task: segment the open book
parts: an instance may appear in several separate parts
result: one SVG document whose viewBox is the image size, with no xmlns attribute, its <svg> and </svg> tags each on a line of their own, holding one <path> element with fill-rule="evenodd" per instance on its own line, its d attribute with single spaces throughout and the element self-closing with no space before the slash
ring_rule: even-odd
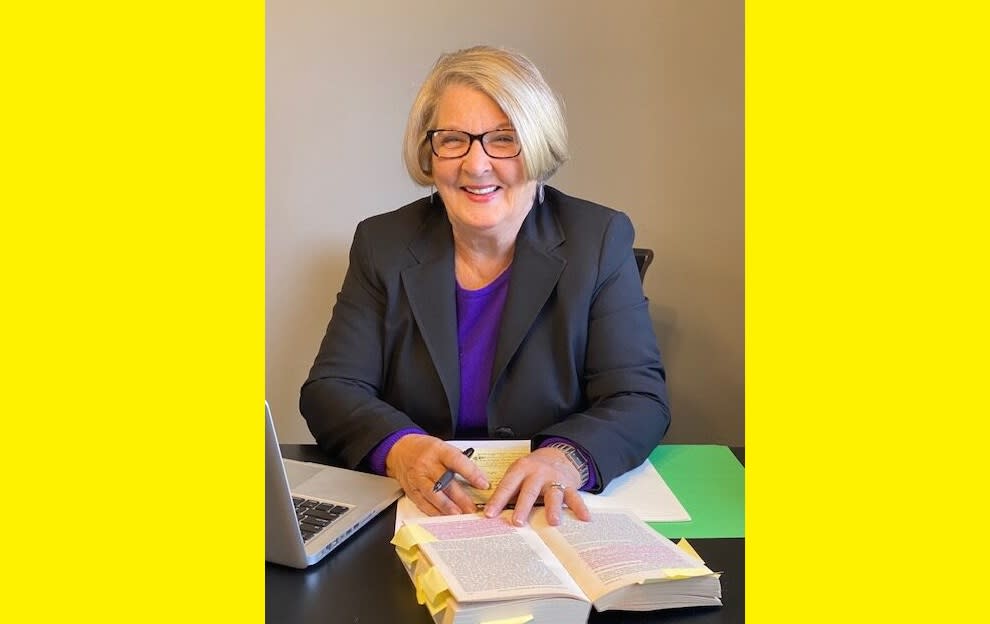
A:
<svg viewBox="0 0 990 624">
<path fill-rule="evenodd" d="M 599 611 L 615 609 L 639 611 L 696 606 L 721 606 L 721 588 L 718 574 L 711 571 L 684 540 L 676 545 L 653 530 L 628 510 L 604 510 L 596 512 L 591 523 L 578 520 L 569 512 L 564 513 L 559 527 L 548 526 L 542 508 L 532 513 L 529 526 L 515 527 L 508 521 L 509 513 L 489 519 L 477 514 L 407 519 L 391 541 L 413 582 L 419 602 L 427 607 L 436 624 L 483 624 L 496 621 L 573 623 L 586 621 L 592 605 Z"/>
</svg>

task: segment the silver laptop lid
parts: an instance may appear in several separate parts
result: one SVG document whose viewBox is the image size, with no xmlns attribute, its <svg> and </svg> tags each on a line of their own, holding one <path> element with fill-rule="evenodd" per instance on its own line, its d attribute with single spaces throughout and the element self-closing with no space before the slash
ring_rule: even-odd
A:
<svg viewBox="0 0 990 624">
<path fill-rule="evenodd" d="M 266 560 L 297 568 L 304 568 L 317 562 L 402 495 L 401 487 L 395 479 L 319 464 L 282 459 L 269 406 L 266 401 Z M 293 494 L 336 503 L 348 507 L 348 511 L 321 533 L 304 544 L 292 499 Z"/>
</svg>

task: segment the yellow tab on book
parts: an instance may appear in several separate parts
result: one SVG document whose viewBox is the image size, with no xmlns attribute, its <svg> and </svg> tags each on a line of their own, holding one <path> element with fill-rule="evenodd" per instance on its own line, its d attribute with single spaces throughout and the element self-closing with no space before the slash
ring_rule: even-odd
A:
<svg viewBox="0 0 990 624">
<path fill-rule="evenodd" d="M 435 601 L 443 593 L 449 591 L 449 587 L 446 581 L 438 570 L 434 567 L 430 567 L 430 569 L 420 576 L 419 581 L 429 601 Z"/>
<path fill-rule="evenodd" d="M 425 604 L 431 616 L 436 616 L 437 613 L 444 610 L 447 606 L 448 601 L 450 597 L 450 593 L 445 593 L 438 601 L 434 602 L 427 600 Z"/>
<path fill-rule="evenodd" d="M 416 562 L 419 558 L 419 551 L 418 547 L 408 550 L 397 546 L 396 552 L 401 561 L 408 566 L 410 566 Z"/>
<path fill-rule="evenodd" d="M 527 615 L 523 616 L 519 616 L 496 620 L 488 620 L 481 623 L 482 624 L 524 624 L 533 620 L 534 619 L 532 615 Z"/>
<path fill-rule="evenodd" d="M 662 571 L 666 578 L 671 580 L 687 578 L 700 576 L 704 576 L 712 574 L 711 570 L 706 567 L 702 567 L 698 568 L 673 568 L 663 569 Z"/>
<path fill-rule="evenodd" d="M 418 604 L 426 606 L 432 616 L 446 608 L 451 595 L 446 589 L 436 593 L 437 585 L 436 579 L 439 575 L 432 566 L 428 566 L 425 561 L 420 563 L 412 578 Z M 441 578 L 441 582 L 445 587 L 446 583 Z"/>
<path fill-rule="evenodd" d="M 393 545 L 406 550 L 411 550 L 420 543 L 436 541 L 436 537 L 421 526 L 416 524 L 404 524 L 396 533 L 391 542 Z"/>
<path fill-rule="evenodd" d="M 416 591 L 417 600 L 418 604 L 425 605 L 427 608 L 431 616 L 435 616 L 440 611 L 446 608 L 448 600 L 450 596 L 449 592 L 446 592 L 440 596 L 439 601 L 430 601 L 423 590 L 417 586 Z"/>
<path fill-rule="evenodd" d="M 435 567 L 431 567 L 424 573 L 416 577 L 417 593 L 417 599 L 422 594 L 431 616 L 445 608 L 450 597 L 449 587 L 446 581 Z"/>
<path fill-rule="evenodd" d="M 682 538 L 676 543 L 677 547 L 681 550 L 686 554 L 699 561 L 699 562 L 703 562 L 703 560 L 698 554 L 693 547 L 689 544 L 687 540 Z"/>
</svg>

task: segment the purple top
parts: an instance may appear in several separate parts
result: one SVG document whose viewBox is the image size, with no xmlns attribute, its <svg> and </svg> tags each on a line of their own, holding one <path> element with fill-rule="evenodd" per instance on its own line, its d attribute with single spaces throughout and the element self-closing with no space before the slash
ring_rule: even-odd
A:
<svg viewBox="0 0 990 624">
<path fill-rule="evenodd" d="M 369 469 L 373 472 L 380 475 L 386 475 L 386 461 L 388 453 L 397 441 L 402 437 L 411 433 L 426 434 L 425 431 L 419 428 L 406 428 L 398 431 L 394 432 L 381 441 L 367 456 L 367 461 Z"/>
<path fill-rule="evenodd" d="M 491 283 L 477 290 L 467 290 L 457 285 L 456 290 L 460 379 L 459 417 L 456 429 L 456 437 L 463 439 L 487 439 L 487 402 L 498 334 L 511 275 L 511 265 Z M 410 433 L 425 433 L 421 428 L 407 428 L 395 432 L 384 439 L 367 457 L 368 466 L 374 473 L 386 474 L 385 460 L 393 445 L 402 437 Z M 549 438 L 542 443 L 541 447 L 556 441 L 566 442 L 576 447 L 589 463 L 589 480 L 581 489 L 590 490 L 596 483 L 594 465 L 586 451 L 569 440 L 561 438 Z"/>
<path fill-rule="evenodd" d="M 490 391 L 490 380 L 501 317 L 507 295 L 511 269 L 511 265 L 492 282 L 478 290 L 468 290 L 456 285 L 456 297 L 458 328 L 458 344 L 461 386 L 460 391 L 459 416 L 455 436 L 462 438 L 487 438 L 487 398 Z M 425 433 L 421 428 L 407 428 L 392 433 L 376 446 L 367 458 L 369 469 L 378 474 L 386 474 L 386 458 L 393 445 L 403 436 L 410 433 Z"/>
<path fill-rule="evenodd" d="M 467 290 L 457 284 L 456 291 L 460 377 L 460 391 L 459 414 L 456 430 L 456 437 L 466 439 L 487 437 L 487 402 L 490 389 L 490 381 L 503 308 L 506 300 L 511 270 L 511 266 L 489 284 L 477 290 Z"/>
</svg>

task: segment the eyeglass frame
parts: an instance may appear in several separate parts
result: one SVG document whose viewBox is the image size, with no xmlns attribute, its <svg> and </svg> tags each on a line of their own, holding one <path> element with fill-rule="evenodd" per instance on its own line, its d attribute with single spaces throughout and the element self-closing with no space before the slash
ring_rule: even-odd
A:
<svg viewBox="0 0 990 624">
<path fill-rule="evenodd" d="M 510 131 L 516 133 L 518 138 L 518 132 L 513 128 L 498 128 L 479 134 L 472 134 L 466 131 L 451 129 L 438 128 L 426 131 L 426 141 L 430 146 L 432 152 L 437 158 L 448 159 L 462 158 L 468 154 L 475 141 L 479 142 L 483 151 L 488 157 L 496 159 L 509 159 L 518 157 L 521 153 L 523 145 L 519 141 L 519 151 L 515 154 L 511 156 L 494 156 L 487 151 L 485 142 L 483 140 L 486 135 L 497 132 L 503 132 Z M 456 132 L 469 136 L 469 141 L 467 147 L 464 153 L 459 156 L 442 156 L 438 154 L 435 147 L 432 142 L 433 136 L 439 132 Z"/>
</svg>

